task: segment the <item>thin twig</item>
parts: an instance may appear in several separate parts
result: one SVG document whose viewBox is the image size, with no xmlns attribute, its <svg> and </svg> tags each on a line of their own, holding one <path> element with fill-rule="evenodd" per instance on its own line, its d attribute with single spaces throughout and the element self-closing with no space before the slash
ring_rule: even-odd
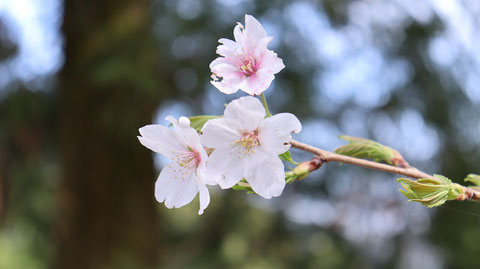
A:
<svg viewBox="0 0 480 269">
<path fill-rule="evenodd" d="M 292 147 L 309 152 L 310 152 L 319 156 L 319 158 L 325 162 L 340 162 L 363 167 L 371 169 L 378 170 L 390 173 L 403 175 L 412 178 L 416 179 L 429 178 L 437 180 L 436 178 L 431 175 L 421 171 L 414 167 L 403 168 L 385 164 L 375 162 L 348 156 L 338 154 L 317 148 L 303 143 L 295 140 L 290 141 Z M 480 192 L 476 190 L 466 187 L 462 186 L 465 190 L 465 196 L 462 200 L 480 200 Z"/>
</svg>

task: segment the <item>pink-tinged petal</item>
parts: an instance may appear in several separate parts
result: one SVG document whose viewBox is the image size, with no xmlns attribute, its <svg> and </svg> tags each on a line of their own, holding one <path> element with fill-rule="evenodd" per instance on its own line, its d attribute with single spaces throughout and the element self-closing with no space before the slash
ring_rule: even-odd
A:
<svg viewBox="0 0 480 269">
<path fill-rule="evenodd" d="M 214 60 L 210 66 L 211 70 L 211 72 L 217 76 L 218 77 L 224 77 L 222 78 L 234 76 L 240 76 L 238 75 L 244 76 L 244 74 L 240 72 L 236 66 L 224 60 L 217 60 L 219 61 Z"/>
<path fill-rule="evenodd" d="M 276 74 L 282 70 L 285 66 L 282 59 L 278 57 L 276 53 L 272 51 L 269 50 L 265 52 L 265 53 L 259 62 L 258 69 L 261 70 L 268 70 L 274 74 Z"/>
<path fill-rule="evenodd" d="M 237 24 L 234 29 L 233 33 L 234 35 L 235 41 L 237 44 L 238 45 L 243 47 L 244 41 L 244 37 L 243 28 L 242 24 L 238 23 Z"/>
<path fill-rule="evenodd" d="M 238 88 L 234 86 L 237 86 L 223 81 L 219 82 L 215 81 L 211 81 L 211 84 L 216 88 L 223 93 L 228 94 L 232 94 L 237 92 L 238 90 Z"/>
<path fill-rule="evenodd" d="M 241 53 L 242 51 L 242 46 L 234 41 L 229 39 L 224 38 L 220 38 L 222 39 L 219 39 L 219 43 L 224 44 L 217 47 L 217 54 L 227 57 L 235 57 L 235 55 Z"/>
<path fill-rule="evenodd" d="M 162 170 L 155 184 L 155 197 L 158 202 L 163 202 L 167 208 L 179 208 L 191 202 L 198 192 L 198 188 L 196 180 L 195 168 L 186 169 L 174 163 L 171 163 Z"/>
<path fill-rule="evenodd" d="M 173 130 L 161 125 L 147 125 L 139 129 L 139 131 L 142 136 L 137 136 L 141 144 L 153 151 L 161 154 L 169 158 L 173 158 L 179 152 L 184 152 L 186 149 L 182 144 L 178 142 L 177 137 Z"/>
<path fill-rule="evenodd" d="M 231 147 L 234 142 L 242 136 L 242 134 L 236 130 L 230 127 L 230 125 L 226 122 L 225 118 L 221 118 L 217 119 L 212 119 L 206 122 L 202 130 L 201 141 L 205 147 L 212 148 L 216 148 L 225 149 Z"/>
<path fill-rule="evenodd" d="M 256 45 L 254 53 L 255 58 L 258 60 L 262 59 L 267 52 L 269 51 L 267 48 L 268 44 L 272 41 L 273 37 L 267 36 L 259 41 Z"/>
<path fill-rule="evenodd" d="M 282 162 L 277 155 L 272 155 L 262 161 L 258 162 L 254 167 L 249 167 L 248 174 L 245 178 L 255 192 L 264 198 L 268 199 L 279 196 L 282 193 L 285 186 L 285 181 L 284 166 Z"/>
<path fill-rule="evenodd" d="M 241 133 L 250 132 L 256 130 L 264 118 L 266 114 L 265 110 L 262 104 L 257 98 L 249 96 L 244 97 L 231 101 L 227 106 L 224 113 L 224 117 L 227 123 Z"/>
<path fill-rule="evenodd" d="M 230 61 L 223 57 L 219 57 L 215 59 L 210 63 L 209 67 L 212 71 L 216 66 L 224 64 L 231 65 L 233 66 Z"/>
<path fill-rule="evenodd" d="M 259 138 L 261 147 L 265 150 L 277 155 L 286 152 L 290 147 L 291 134 L 292 132 L 296 133 L 300 132 L 302 127 L 300 122 L 296 116 L 290 113 L 280 113 L 271 117 L 264 119 L 259 128 Z"/>
<path fill-rule="evenodd" d="M 198 212 L 199 215 L 202 215 L 204 211 L 208 206 L 210 202 L 210 197 L 208 189 L 202 179 L 198 178 L 197 179 L 197 184 L 199 191 L 199 200 L 200 208 Z"/>
<path fill-rule="evenodd" d="M 246 16 L 245 14 L 245 33 L 244 31 L 245 45 L 246 49 L 250 50 L 255 48 L 256 46 L 263 38 L 267 37 L 267 34 L 260 22 L 252 16 L 247 14 Z"/>
<path fill-rule="evenodd" d="M 221 81 L 211 81 L 212 85 L 213 85 L 222 92 L 226 94 L 232 94 L 238 91 L 238 90 L 246 85 L 246 76 L 241 72 L 239 72 L 236 68 L 234 71 L 224 75 L 225 76 L 219 76 L 222 78 Z"/>
<path fill-rule="evenodd" d="M 256 73 L 252 75 L 247 78 L 247 82 L 246 84 L 241 90 L 251 95 L 259 95 L 266 90 L 267 90 L 274 78 L 274 76 L 270 70 L 265 69 L 261 69 L 256 72 Z"/>
</svg>

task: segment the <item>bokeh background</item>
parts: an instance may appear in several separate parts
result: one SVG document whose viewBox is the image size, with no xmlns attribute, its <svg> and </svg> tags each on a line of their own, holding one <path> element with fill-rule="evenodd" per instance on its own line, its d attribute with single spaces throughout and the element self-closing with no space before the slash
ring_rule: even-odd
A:
<svg viewBox="0 0 480 269">
<path fill-rule="evenodd" d="M 209 84 L 209 63 L 214 59 L 218 38 L 231 38 L 235 22 L 243 22 L 245 13 L 255 15 L 274 39 L 270 46 L 283 59 L 286 66 L 266 93 L 272 112 L 292 112 L 302 120 L 303 130 L 296 139 L 329 150 L 341 145 L 338 135 L 345 134 L 373 139 L 398 149 L 410 163 L 430 173 L 439 173 L 460 182 L 467 173 L 480 173 L 480 0 L 391 0 L 258 1 L 246 0 L 155 0 L 0 0 L 0 269 L 35 268 L 259 268 L 480 268 L 480 205 L 472 202 L 450 202 L 439 209 L 427 209 L 401 197 L 394 175 L 334 163 L 326 165 L 305 180 L 288 185 L 281 197 L 267 200 L 241 192 L 211 189 L 212 201 L 204 215 L 197 216 L 198 200 L 181 209 L 169 210 L 153 200 L 153 184 L 165 161 L 140 145 L 136 138 L 138 128 L 151 122 L 165 124 L 164 116 L 222 115 L 224 104 L 243 94 L 225 96 Z M 311 159 L 309 154 L 292 150 L 297 161 Z"/>
</svg>

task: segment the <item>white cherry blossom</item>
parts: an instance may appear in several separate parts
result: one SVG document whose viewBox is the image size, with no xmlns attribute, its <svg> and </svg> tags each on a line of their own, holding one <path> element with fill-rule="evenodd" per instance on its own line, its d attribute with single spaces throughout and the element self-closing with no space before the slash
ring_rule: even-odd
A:
<svg viewBox="0 0 480 269">
<path fill-rule="evenodd" d="M 287 151 L 290 147 L 291 132 L 299 133 L 301 129 L 301 124 L 295 115 L 288 113 L 281 113 L 265 119 L 266 112 L 259 100 L 255 97 L 247 96 L 235 100 L 228 104 L 225 110 L 223 118 L 209 120 L 202 129 L 201 141 L 204 146 L 214 149 L 207 163 L 207 174 L 213 179 L 224 189 L 232 187 L 244 177 L 255 192 L 261 196 L 268 199 L 278 196 L 282 193 L 285 185 L 284 166 L 278 155 Z"/>
<path fill-rule="evenodd" d="M 160 125 L 147 125 L 139 129 L 141 136 L 137 136 L 141 144 L 155 152 L 162 154 L 172 160 L 161 172 L 155 184 L 155 197 L 157 201 L 163 202 L 167 208 L 179 208 L 191 202 L 199 192 L 200 208 L 198 214 L 203 214 L 204 209 L 208 206 L 210 199 L 209 193 L 206 184 L 212 185 L 216 182 L 207 182 L 205 176 L 206 162 L 208 158 L 207 153 L 202 145 L 198 134 L 190 125 L 189 119 L 185 117 L 180 117 L 178 121 L 169 115 L 166 119 L 171 122 L 174 128 L 173 130 L 167 127 Z"/>
<path fill-rule="evenodd" d="M 220 45 L 217 48 L 217 52 L 221 57 L 216 58 L 210 65 L 213 80 L 212 84 L 222 92 L 228 94 L 232 94 L 238 91 L 239 89 L 251 95 L 259 95 L 269 87 L 274 78 L 274 75 L 285 67 L 282 60 L 278 57 L 276 53 L 266 48 L 274 37 L 268 36 L 261 24 L 252 15 L 245 15 L 245 28 L 239 23 L 234 29 L 234 35 L 235 41 L 223 38 L 219 40 Z"/>
</svg>

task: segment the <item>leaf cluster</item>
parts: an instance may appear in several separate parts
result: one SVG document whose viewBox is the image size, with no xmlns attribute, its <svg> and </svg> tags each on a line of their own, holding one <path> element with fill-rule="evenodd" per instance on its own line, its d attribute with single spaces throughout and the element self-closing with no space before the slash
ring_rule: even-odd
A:
<svg viewBox="0 0 480 269">
<path fill-rule="evenodd" d="M 464 193 L 464 188 L 458 184 L 454 183 L 449 179 L 440 175 L 434 175 L 435 179 L 428 178 L 416 180 L 414 180 L 403 178 L 398 179 L 404 189 L 405 190 L 399 189 L 399 191 L 411 201 L 418 202 L 429 208 L 439 206 L 450 200 L 454 200 Z"/>
<path fill-rule="evenodd" d="M 398 151 L 374 141 L 367 139 L 360 138 L 349 136 L 343 135 L 338 137 L 350 143 L 335 149 L 334 152 L 340 154 L 358 158 L 366 159 L 370 159 L 376 162 L 385 162 L 389 164 L 406 168 L 409 167 L 408 163 L 405 161 Z"/>
</svg>

